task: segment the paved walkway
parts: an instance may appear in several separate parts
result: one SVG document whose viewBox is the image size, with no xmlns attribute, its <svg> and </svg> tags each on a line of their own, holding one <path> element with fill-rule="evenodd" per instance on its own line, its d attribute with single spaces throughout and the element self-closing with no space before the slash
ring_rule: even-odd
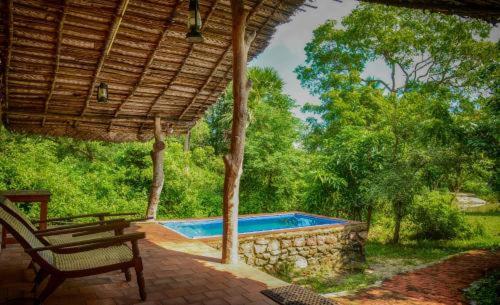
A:
<svg viewBox="0 0 500 305">
<path fill-rule="evenodd" d="M 253 305 L 277 304 L 262 295 L 260 291 L 269 287 L 279 287 L 287 284 L 259 270 L 244 264 L 234 266 L 220 265 L 220 253 L 201 242 L 187 239 L 156 224 L 140 224 L 135 229 L 146 232 L 147 239 L 140 242 L 141 255 L 143 259 L 148 298 L 147 302 L 140 302 L 134 274 L 131 282 L 125 282 L 122 272 L 115 272 L 78 279 L 72 279 L 65 282 L 44 304 L 49 305 L 126 305 L 132 304 L 155 305 Z M 11 245 L 0 253 L 0 303 L 17 298 L 30 297 L 31 281 L 33 277 L 32 270 L 25 270 L 30 260 L 19 245 Z M 33 304 L 26 300 L 11 302 L 7 304 Z"/>
<path fill-rule="evenodd" d="M 396 276 L 384 282 L 381 287 L 369 289 L 349 297 L 333 298 L 341 305 L 449 305 L 466 304 L 462 294 L 462 289 L 467 287 L 474 281 L 484 276 L 487 269 L 500 268 L 500 251 L 495 252 L 481 251 L 472 251 L 465 254 L 455 256 L 445 261 L 419 270 Z"/>
</svg>

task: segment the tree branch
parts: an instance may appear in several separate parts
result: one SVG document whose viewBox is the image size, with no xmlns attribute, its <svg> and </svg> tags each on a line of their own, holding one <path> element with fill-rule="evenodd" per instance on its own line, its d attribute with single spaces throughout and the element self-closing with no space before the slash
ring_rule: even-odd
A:
<svg viewBox="0 0 500 305">
<path fill-rule="evenodd" d="M 374 83 L 379 83 L 383 85 L 387 90 L 391 91 L 391 89 L 389 85 L 384 81 L 379 79 L 373 79 L 371 80 L 363 79 L 361 80 L 367 84 Z"/>
</svg>

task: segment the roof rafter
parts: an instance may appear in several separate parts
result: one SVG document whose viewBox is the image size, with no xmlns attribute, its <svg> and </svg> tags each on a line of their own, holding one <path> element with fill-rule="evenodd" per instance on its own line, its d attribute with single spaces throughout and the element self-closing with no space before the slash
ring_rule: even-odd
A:
<svg viewBox="0 0 500 305">
<path fill-rule="evenodd" d="M 117 8 L 117 12 L 114 19 L 109 32 L 103 49 L 100 57 L 99 62 L 93 76 L 93 79 L 89 88 L 85 102 L 85 104 L 80 116 L 84 116 L 94 92 L 94 88 L 100 73 L 104 65 L 105 60 L 109 53 L 112 46 L 118 30 L 128 5 L 129 0 L 121 0 Z"/>
<path fill-rule="evenodd" d="M 147 113 L 147 117 L 150 117 L 153 109 L 156 105 L 160 99 L 170 88 L 182 71 L 186 63 L 190 57 L 194 50 L 194 43 L 192 43 L 185 57 L 181 63 L 180 68 L 176 72 L 165 88 L 161 92 L 154 100 Z M 220 0 L 216 0 L 214 4 L 204 19 L 200 31 L 203 31 L 209 19 L 212 15 L 216 8 Z M 145 124 L 142 124 L 138 132 L 140 134 Z"/>
<path fill-rule="evenodd" d="M 13 116 L 24 116 L 38 118 L 56 119 L 60 120 L 69 121 L 89 122 L 102 123 L 107 123 L 114 118 L 112 116 L 102 117 L 104 116 L 88 115 L 83 116 L 77 115 L 69 115 L 65 114 L 45 113 L 33 112 L 19 111 L 7 111 L 6 114 Z M 114 119 L 118 121 L 138 123 L 152 123 L 153 121 L 147 118 L 143 118 L 135 116 L 126 116 L 121 118 Z M 164 121 L 167 123 L 185 126 L 190 126 L 192 122 L 188 121 L 170 120 L 165 119 Z"/>
<path fill-rule="evenodd" d="M 54 73 L 50 89 L 47 97 L 45 101 L 44 112 L 46 114 L 49 108 L 49 104 L 55 89 L 55 85 L 57 80 L 57 76 L 59 69 L 61 48 L 62 40 L 62 36 L 67 10 L 67 0 L 64 0 L 63 9 L 60 20 L 57 33 L 56 59 L 56 61 L 54 69 Z M 44 126 L 46 121 L 46 117 L 44 117 L 42 121 L 42 127 Z"/>
<path fill-rule="evenodd" d="M 137 89 L 141 86 L 143 81 L 149 72 L 151 66 L 154 60 L 157 53 L 166 37 L 167 37 L 169 27 L 173 24 L 174 19 L 181 4 L 184 0 L 177 0 L 175 6 L 170 15 L 167 19 L 166 23 L 165 23 L 163 31 L 155 46 L 154 50 L 150 53 L 145 66 L 137 82 L 132 89 L 130 93 L 120 104 L 114 114 L 115 119 L 119 114 L 123 107 L 130 99 L 136 92 Z M 113 122 L 111 122 L 108 128 L 108 131 L 111 130 Z"/>
<path fill-rule="evenodd" d="M 208 101 L 220 86 L 227 78 L 228 75 L 231 70 L 232 67 L 230 66 L 224 73 L 223 77 L 221 78 L 217 84 L 206 97 L 202 106 Z M 200 107 L 196 113 L 196 117 L 197 117 L 205 111 L 204 107 Z"/>
<path fill-rule="evenodd" d="M 170 87 L 175 81 L 177 77 L 180 73 L 192 52 L 194 47 L 194 43 L 190 49 L 186 57 L 182 63 L 181 68 L 177 71 L 175 75 L 169 83 L 155 100 L 148 110 L 147 116 L 149 117 L 152 113 L 153 108 L 155 107 L 161 97 L 168 91 Z M 232 42 L 230 42 L 228 46 L 223 53 L 219 59 L 216 65 L 212 70 L 209 77 L 202 87 L 205 87 L 213 76 L 215 72 L 220 65 L 223 61 L 226 55 L 228 54 L 232 47 Z M 266 0 L 262 0 L 252 8 L 247 17 L 247 23 L 251 17 L 255 14 L 265 1 Z M 202 90 L 197 90 L 195 96 L 197 96 Z M 202 26 L 202 30 L 207 21 L 206 19 Z M 140 134 L 144 125 L 143 124 L 139 130 Z"/>
<path fill-rule="evenodd" d="M 232 48 L 232 42 L 219 59 L 216 65 L 211 72 L 209 76 L 200 89 L 198 89 L 195 95 L 184 109 L 178 118 L 181 119 L 187 112 L 190 108 L 196 101 L 199 95 L 205 88 L 210 82 L 213 76 L 218 69 L 221 64 L 224 60 L 226 56 Z M 263 25 L 257 30 L 256 35 L 258 35 L 263 28 L 265 28 L 267 24 L 279 7 L 281 5 L 279 4 L 274 7 L 272 12 L 267 18 Z M 247 23 L 250 19 L 260 7 L 264 2 L 264 0 L 261 0 L 252 10 L 247 17 Z M 226 71 L 225 76 L 221 81 L 225 80 L 227 75 L 228 71 Z M 210 99 L 211 94 L 209 94 L 206 100 Z M 216 87 L 221 83 L 219 83 Z"/>
</svg>

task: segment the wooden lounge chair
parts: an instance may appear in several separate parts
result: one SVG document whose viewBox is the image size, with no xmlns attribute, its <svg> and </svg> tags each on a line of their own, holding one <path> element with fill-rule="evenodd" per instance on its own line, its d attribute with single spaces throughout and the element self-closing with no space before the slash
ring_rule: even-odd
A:
<svg viewBox="0 0 500 305">
<path fill-rule="evenodd" d="M 0 223 L 6 227 L 40 268 L 40 278 L 49 277 L 48 284 L 36 299 L 35 304 L 40 304 L 62 284 L 65 279 L 83 277 L 118 270 L 127 270 L 131 268 L 135 268 L 141 300 L 146 300 L 145 284 L 144 284 L 142 260 L 139 253 L 138 240 L 145 237 L 145 233 L 135 233 L 109 237 L 83 240 L 54 245 L 46 245 L 22 222 L 5 209 L 9 202 L 6 198 L 0 196 L 0 203 L 4 203 L 0 206 Z M 131 248 L 125 244 L 130 242 Z"/>
<path fill-rule="evenodd" d="M 123 219 L 104 220 L 104 216 L 115 216 L 136 215 L 132 213 L 121 213 L 117 214 L 103 213 L 89 214 L 58 218 L 47 219 L 48 222 L 54 222 L 72 220 L 80 218 L 96 217 L 100 220 L 96 222 L 74 224 L 70 225 L 54 226 L 44 230 L 39 230 L 34 223 L 27 218 L 25 214 L 18 209 L 16 205 L 9 200 L 2 202 L 4 208 L 21 222 L 46 245 L 60 244 L 101 237 L 110 237 L 116 235 L 122 234 L 124 228 L 129 226 L 130 222 Z"/>
</svg>

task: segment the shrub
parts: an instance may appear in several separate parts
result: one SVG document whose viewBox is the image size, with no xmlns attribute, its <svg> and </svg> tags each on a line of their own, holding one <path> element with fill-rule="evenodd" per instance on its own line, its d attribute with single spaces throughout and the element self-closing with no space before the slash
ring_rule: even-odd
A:
<svg viewBox="0 0 500 305">
<path fill-rule="evenodd" d="M 464 290 L 464 294 L 471 304 L 482 305 L 491 305 L 500 304 L 500 271 L 498 270 L 484 278 L 474 282 L 468 288 Z"/>
<path fill-rule="evenodd" d="M 414 202 L 414 206 L 410 215 L 410 219 L 414 227 L 413 237 L 417 239 L 430 239 L 434 240 L 445 239 L 452 239 L 456 237 L 468 237 L 479 230 L 471 230 L 467 223 L 464 215 L 459 209 L 454 202 L 454 198 L 452 194 L 448 192 L 430 191 L 416 196 Z"/>
</svg>

